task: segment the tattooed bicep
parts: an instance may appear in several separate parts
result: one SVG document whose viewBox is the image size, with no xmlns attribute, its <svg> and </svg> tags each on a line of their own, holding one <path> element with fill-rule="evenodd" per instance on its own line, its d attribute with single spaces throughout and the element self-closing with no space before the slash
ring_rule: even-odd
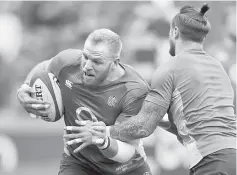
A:
<svg viewBox="0 0 237 175">
<path fill-rule="evenodd" d="M 136 116 L 132 116 L 127 120 L 121 123 L 120 125 L 112 127 L 110 131 L 112 137 L 120 140 L 125 141 L 146 137 L 152 134 L 158 125 L 159 122 L 167 112 L 167 108 L 165 108 L 161 106 L 145 100 L 140 111 Z"/>
<path fill-rule="evenodd" d="M 155 122 L 158 121 L 158 122 L 163 118 L 167 111 L 167 108 L 165 108 L 161 106 L 145 100 L 142 107 L 140 111 L 141 114 L 139 115 L 143 115 L 147 117 L 146 118 Z"/>
<path fill-rule="evenodd" d="M 154 131 L 158 125 L 159 121 L 163 118 L 167 111 L 167 108 L 165 108 L 161 106 L 148 101 L 144 101 L 142 108 L 139 114 L 139 119 L 143 121 L 143 127 L 147 132 L 148 133 L 144 136 L 149 136 L 150 134 L 154 132 Z"/>
</svg>

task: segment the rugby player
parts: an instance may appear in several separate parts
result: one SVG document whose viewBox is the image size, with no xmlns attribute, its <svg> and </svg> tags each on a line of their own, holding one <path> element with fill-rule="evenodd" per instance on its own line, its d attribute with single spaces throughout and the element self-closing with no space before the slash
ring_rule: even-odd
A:
<svg viewBox="0 0 237 175">
<path fill-rule="evenodd" d="M 51 59 L 43 62 L 34 67 L 27 77 L 24 86 L 18 90 L 18 99 L 26 111 L 41 116 L 47 115 L 47 109 L 50 105 L 31 98 L 32 89 L 28 86 L 31 78 L 34 73 L 41 70 L 46 70 L 53 73 L 58 79 L 62 95 L 64 106 L 64 117 L 65 125 L 70 127 L 64 135 L 65 149 L 60 167 L 59 175 L 109 175 L 115 174 L 138 175 L 151 174 L 150 169 L 146 161 L 145 153 L 140 139 L 126 143 L 111 138 L 103 140 L 103 143 L 96 143 L 96 137 L 93 145 L 81 145 L 81 140 L 69 141 L 76 136 L 90 136 L 89 132 L 78 133 L 77 131 L 72 131 L 79 121 L 84 120 L 92 120 L 93 116 L 99 121 L 103 122 L 107 125 L 117 124 L 138 113 L 149 89 L 148 85 L 139 75 L 136 71 L 129 66 L 120 62 L 120 56 L 122 44 L 119 36 L 110 30 L 106 29 L 99 29 L 91 33 L 86 40 L 83 50 L 69 49 L 61 52 Z M 80 151 L 75 148 L 79 147 Z M 40 107 L 36 105 L 40 103 Z"/>
<path fill-rule="evenodd" d="M 90 130 L 93 135 L 104 138 L 108 137 L 125 141 L 146 137 L 151 135 L 167 112 L 170 124 L 167 130 L 175 134 L 186 149 L 189 159 L 190 175 L 236 175 L 236 116 L 234 113 L 234 104 L 233 106 L 234 94 L 230 80 L 221 63 L 207 53 L 203 47 L 203 43 L 208 33 L 212 29 L 205 13 L 210 7 L 206 4 L 199 10 L 190 6 L 185 6 L 181 8 L 179 13 L 173 18 L 170 27 L 169 37 L 170 43 L 170 48 L 169 52 L 174 58 L 164 65 L 159 67 L 152 78 L 151 89 L 146 98 L 139 113 L 118 125 L 112 126 L 106 126 L 101 122 L 90 123 L 81 128 L 86 128 Z"/>
</svg>

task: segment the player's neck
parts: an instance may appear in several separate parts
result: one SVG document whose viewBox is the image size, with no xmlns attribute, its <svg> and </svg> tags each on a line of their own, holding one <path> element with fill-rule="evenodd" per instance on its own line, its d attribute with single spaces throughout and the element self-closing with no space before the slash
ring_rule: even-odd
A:
<svg viewBox="0 0 237 175">
<path fill-rule="evenodd" d="M 203 50 L 203 44 L 201 43 L 189 41 L 178 41 L 177 45 L 176 43 L 176 47 L 175 51 L 176 55 L 178 55 L 187 50 L 194 49 L 198 49 Z"/>
<path fill-rule="evenodd" d="M 114 69 L 110 71 L 108 78 L 107 76 L 107 81 L 114 81 L 122 77 L 125 73 L 124 67 L 123 69 L 120 64 L 117 64 L 115 68 Z"/>
</svg>

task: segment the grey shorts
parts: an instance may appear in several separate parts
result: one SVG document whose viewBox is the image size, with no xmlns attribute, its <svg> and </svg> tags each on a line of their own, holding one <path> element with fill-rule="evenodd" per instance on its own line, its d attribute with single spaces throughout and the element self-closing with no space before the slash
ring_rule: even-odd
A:
<svg viewBox="0 0 237 175">
<path fill-rule="evenodd" d="M 236 149 L 223 149 L 213 153 L 206 156 L 196 165 L 192 168 L 190 170 L 190 175 L 236 175 Z"/>
</svg>

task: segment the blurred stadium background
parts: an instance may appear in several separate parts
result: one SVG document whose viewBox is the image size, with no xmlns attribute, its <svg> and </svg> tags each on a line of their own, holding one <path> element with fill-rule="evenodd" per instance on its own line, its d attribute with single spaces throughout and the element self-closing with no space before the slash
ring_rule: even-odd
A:
<svg viewBox="0 0 237 175">
<path fill-rule="evenodd" d="M 67 1 L 45 2 L 14 2 L 10 1 L 0 2 L 0 120 L 0 175 L 53 175 L 57 174 L 63 146 L 62 138 L 63 128 L 63 120 L 56 123 L 48 123 L 43 121 L 31 119 L 16 100 L 16 92 L 27 74 L 36 63 L 52 57 L 60 51 L 69 48 L 82 48 L 85 40 L 89 33 L 98 28 L 108 28 L 118 33 L 123 41 L 122 61 L 135 67 L 145 79 L 149 82 L 153 71 L 170 58 L 168 51 L 168 40 L 169 22 L 183 4 L 188 4 L 200 7 L 204 2 L 175 1 L 158 0 L 152 1 L 90 2 L 73 2 Z M 206 40 L 205 49 L 222 63 L 232 82 L 236 94 L 236 2 L 214 1 L 216 2 L 208 2 L 210 9 L 207 14 L 212 25 L 212 30 Z M 144 140 L 149 162 L 154 175 L 188 175 L 186 156 L 185 152 L 174 136 L 158 128 L 154 134 Z"/>
</svg>

